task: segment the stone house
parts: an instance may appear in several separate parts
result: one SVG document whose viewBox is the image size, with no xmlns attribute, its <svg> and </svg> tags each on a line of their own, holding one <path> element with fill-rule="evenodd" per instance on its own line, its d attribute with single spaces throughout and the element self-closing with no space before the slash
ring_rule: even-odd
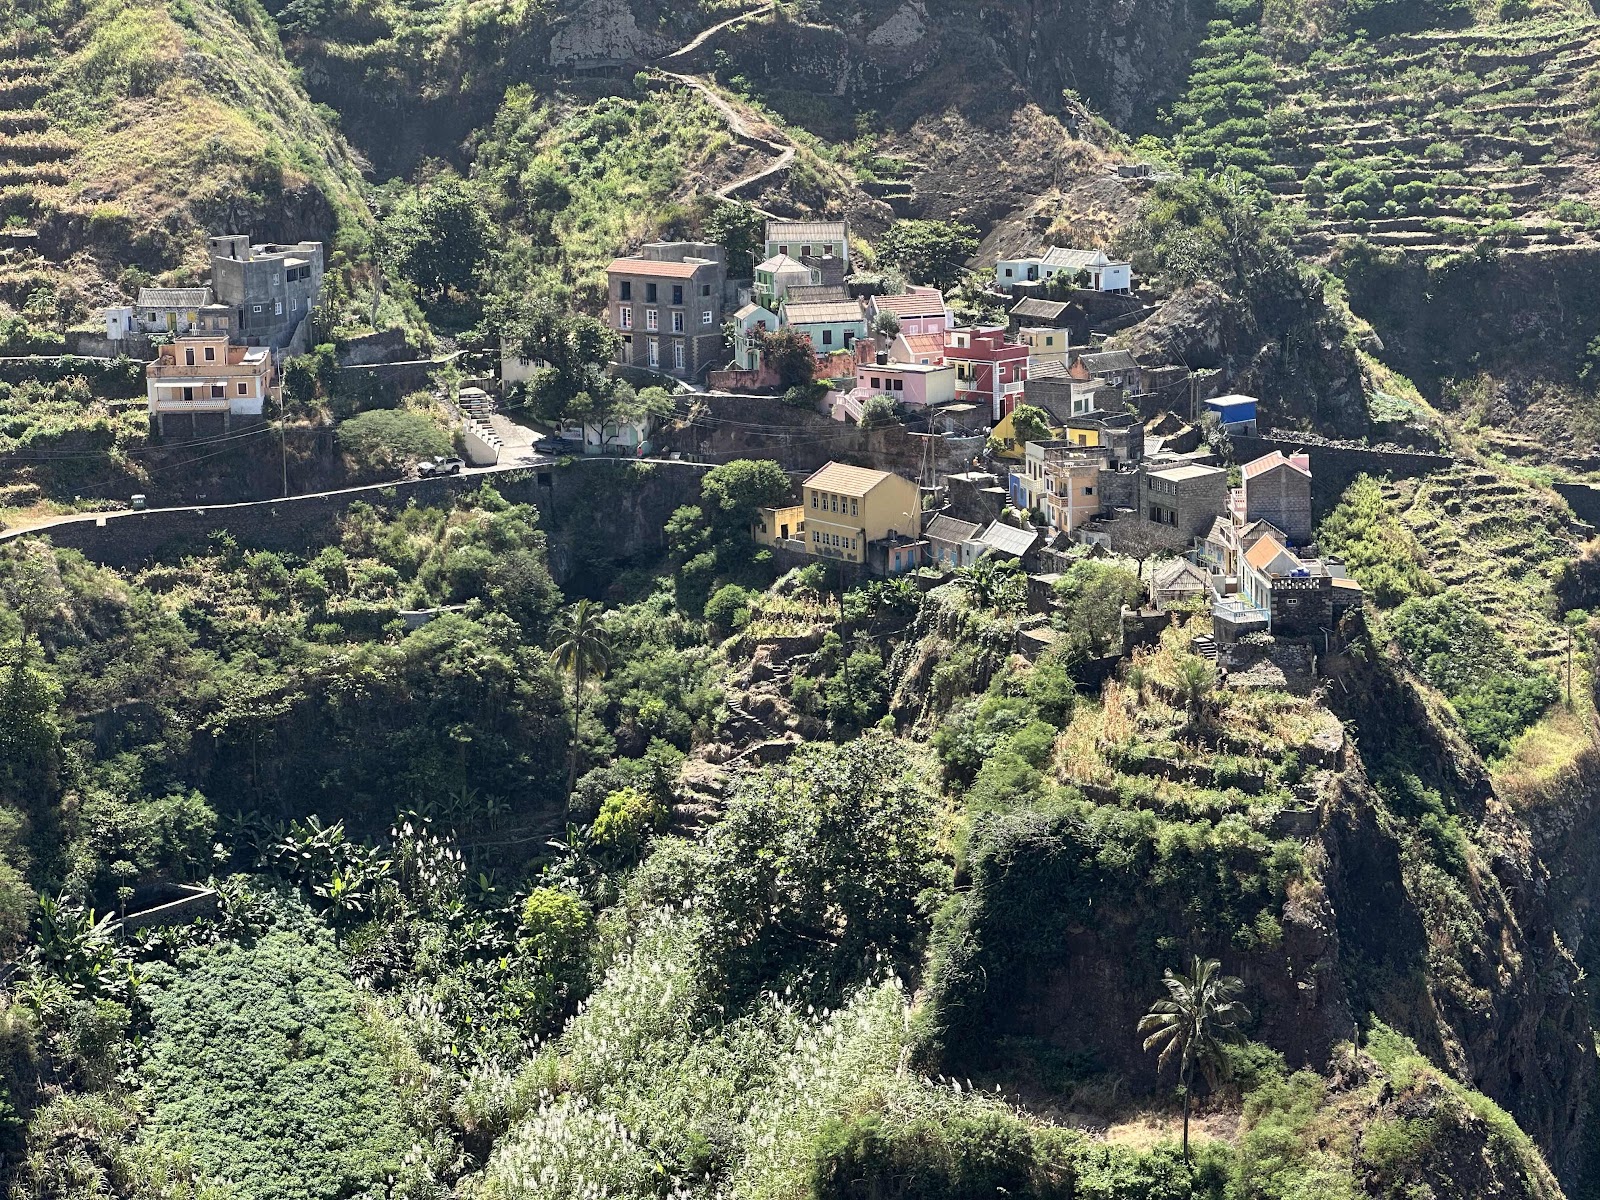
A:
<svg viewBox="0 0 1600 1200">
<path fill-rule="evenodd" d="M 1144 519 L 1173 531 L 1185 547 L 1208 532 L 1217 515 L 1225 510 L 1227 499 L 1227 472 L 1223 468 L 1189 463 L 1157 470 L 1142 471 L 1139 487 L 1138 513 Z"/>
<path fill-rule="evenodd" d="M 215 303 L 211 287 L 175 288 L 141 287 L 133 308 L 131 330 L 148 334 L 155 334 L 232 333 L 232 310 L 228 305 Z"/>
<path fill-rule="evenodd" d="M 251 244 L 247 236 L 231 234 L 209 237 L 212 283 L 216 302 L 230 309 L 233 337 L 247 345 L 280 348 L 287 344 L 318 302 L 324 271 L 323 247 L 321 242 L 303 241 L 289 246 L 273 243 Z"/>
<path fill-rule="evenodd" d="M 1100 378 L 1130 395 L 1141 395 L 1145 392 L 1142 368 L 1130 352 L 1123 350 L 1086 353 L 1079 355 L 1072 364 L 1069 372 L 1072 378 L 1084 381 Z"/>
<path fill-rule="evenodd" d="M 1302 546 L 1312 542 L 1313 522 L 1311 495 L 1312 477 L 1309 454 L 1299 453 L 1287 456 L 1275 450 L 1246 464 L 1242 468 L 1241 502 L 1244 522 L 1268 521 L 1286 536 L 1290 545 Z"/>
<path fill-rule="evenodd" d="M 618 363 L 660 371 L 682 380 L 695 380 L 724 358 L 723 304 L 726 273 L 723 247 L 704 242 L 648 243 L 635 255 L 617 258 L 608 265 L 608 323 L 621 335 Z"/>
</svg>

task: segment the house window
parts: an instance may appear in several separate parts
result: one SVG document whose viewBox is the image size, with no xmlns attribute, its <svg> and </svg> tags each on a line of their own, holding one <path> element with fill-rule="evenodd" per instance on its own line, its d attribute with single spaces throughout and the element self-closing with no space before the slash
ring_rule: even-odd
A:
<svg viewBox="0 0 1600 1200">
<path fill-rule="evenodd" d="M 1095 490 L 1093 486 L 1085 486 L 1083 489 L 1083 495 L 1087 497 L 1095 495 Z"/>
<path fill-rule="evenodd" d="M 684 313 L 677 311 L 671 312 L 671 320 L 672 332 L 681 334 L 684 330 Z"/>
<path fill-rule="evenodd" d="M 673 343 L 673 350 L 674 368 L 681 371 L 685 366 L 685 359 L 684 344 L 680 341 Z"/>
<path fill-rule="evenodd" d="M 684 290 L 682 285 L 674 285 L 672 289 L 672 305 L 682 305 L 684 297 Z"/>
<path fill-rule="evenodd" d="M 824 255 L 831 256 L 834 252 L 834 247 L 832 243 L 824 245 L 823 250 Z"/>
<path fill-rule="evenodd" d="M 1013 268 L 1005 268 L 1005 277 L 1009 279 L 1013 277 Z"/>
<path fill-rule="evenodd" d="M 851 515 L 856 517 L 858 514 L 858 502 L 856 499 L 852 499 L 850 503 Z"/>
<path fill-rule="evenodd" d="M 785 244 L 780 244 L 778 249 L 779 254 L 787 256 L 789 247 Z"/>
<path fill-rule="evenodd" d="M 822 330 L 822 345 L 827 346 L 832 345 L 833 341 L 833 330 Z"/>
<path fill-rule="evenodd" d="M 631 281 L 624 280 L 619 283 L 619 298 L 624 301 L 631 300 Z"/>
<path fill-rule="evenodd" d="M 624 306 L 619 309 L 619 326 L 623 329 L 632 329 L 632 308 Z"/>
<path fill-rule="evenodd" d="M 646 284 L 646 303 L 656 303 L 657 299 L 657 285 L 652 282 Z"/>
<path fill-rule="evenodd" d="M 893 390 L 898 391 L 904 391 L 904 380 L 899 378 L 891 380 Z"/>
<path fill-rule="evenodd" d="M 210 362 L 215 361 L 215 348 L 210 346 L 205 347 L 203 352 L 205 361 Z"/>
<path fill-rule="evenodd" d="M 812 509 L 816 509 L 819 507 L 818 494 L 815 490 L 813 490 L 810 497 Z"/>
<path fill-rule="evenodd" d="M 703 297 L 709 297 L 711 294 L 711 285 L 707 283 L 703 283 L 701 286 L 700 295 Z"/>
<path fill-rule="evenodd" d="M 1053 336 L 1047 336 L 1045 339 L 1045 345 L 1048 347 L 1053 346 L 1054 342 Z"/>
<path fill-rule="evenodd" d="M 224 385 L 211 385 L 211 394 L 212 398 L 221 398 L 225 397 L 226 391 Z"/>
<path fill-rule="evenodd" d="M 881 381 L 879 377 L 873 376 L 870 380 L 871 387 L 876 390 L 881 388 Z"/>
<path fill-rule="evenodd" d="M 802 258 L 811 256 L 812 250 L 811 245 L 803 245 L 801 251 Z"/>
<path fill-rule="evenodd" d="M 237 385 L 237 391 L 239 395 L 244 396 L 249 394 L 248 384 L 244 382 L 239 382 Z"/>
<path fill-rule="evenodd" d="M 195 365 L 195 359 L 194 348 L 185 348 L 185 364 L 189 366 Z"/>
<path fill-rule="evenodd" d="M 659 328 L 659 314 L 657 309 L 646 309 L 646 326 L 647 330 L 654 331 Z"/>
<path fill-rule="evenodd" d="M 714 315 L 712 310 L 703 310 L 701 322 L 703 326 L 711 326 L 714 322 Z"/>
<path fill-rule="evenodd" d="M 191 387 L 184 387 L 182 390 L 184 401 L 192 401 L 194 398 L 194 389 Z"/>
<path fill-rule="evenodd" d="M 252 305 L 252 311 L 254 314 L 258 314 L 262 313 L 263 309 L 261 305 Z"/>
<path fill-rule="evenodd" d="M 659 340 L 651 337 L 648 341 L 647 354 L 648 352 L 648 362 L 651 367 L 659 367 L 660 363 Z"/>
</svg>

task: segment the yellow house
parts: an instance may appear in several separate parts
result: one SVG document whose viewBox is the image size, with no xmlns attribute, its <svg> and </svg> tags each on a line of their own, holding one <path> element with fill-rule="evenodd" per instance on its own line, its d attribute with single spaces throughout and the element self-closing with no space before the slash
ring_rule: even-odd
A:
<svg viewBox="0 0 1600 1200">
<path fill-rule="evenodd" d="M 1059 362 L 1066 366 L 1069 347 L 1069 330 L 1065 328 L 1043 327 L 1023 327 L 1018 330 L 1018 340 L 1029 347 L 1029 362 L 1030 372 L 1038 365 L 1045 362 Z"/>
<path fill-rule="evenodd" d="M 1005 415 L 990 431 L 991 443 L 995 446 L 994 453 L 999 457 L 1020 461 L 1024 456 L 1025 446 L 1016 436 L 1013 421 L 1014 410 Z M 1063 427 L 1055 423 L 1060 419 L 1047 409 L 1039 408 L 1045 415 L 1050 432 L 1049 439 L 1056 440 L 1063 437 Z M 1024 398 L 1024 404 L 1029 402 Z"/>
<path fill-rule="evenodd" d="M 795 505 L 759 508 L 752 529 L 753 538 L 759 544 L 773 546 L 792 540 L 805 540 L 804 505 Z"/>
<path fill-rule="evenodd" d="M 804 534 L 810 555 L 856 563 L 866 563 L 869 544 L 896 534 L 917 538 L 921 532 L 921 502 L 918 484 L 893 473 L 831 462 L 806 479 L 802 491 Z"/>
</svg>

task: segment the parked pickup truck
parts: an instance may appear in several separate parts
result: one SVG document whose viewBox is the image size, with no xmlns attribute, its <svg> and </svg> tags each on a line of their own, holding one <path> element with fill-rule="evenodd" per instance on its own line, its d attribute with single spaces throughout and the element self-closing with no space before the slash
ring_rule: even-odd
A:
<svg viewBox="0 0 1600 1200">
<path fill-rule="evenodd" d="M 432 460 L 424 460 L 418 464 L 417 471 L 418 478 L 426 478 L 459 475 L 463 470 L 466 464 L 461 458 L 455 457 Z"/>
</svg>

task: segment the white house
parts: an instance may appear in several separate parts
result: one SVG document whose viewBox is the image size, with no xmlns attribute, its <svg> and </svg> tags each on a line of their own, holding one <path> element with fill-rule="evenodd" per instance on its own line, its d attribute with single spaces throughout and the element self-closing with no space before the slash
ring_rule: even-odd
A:
<svg viewBox="0 0 1600 1200">
<path fill-rule="evenodd" d="M 1050 247 L 1041 253 L 999 260 L 996 265 L 996 283 L 1000 289 L 1008 291 L 1018 284 L 1045 281 L 1063 274 L 1070 281 L 1082 272 L 1088 275 L 1088 290 L 1103 292 L 1128 291 L 1131 287 L 1131 263 L 1113 261 L 1101 250 Z"/>
</svg>

